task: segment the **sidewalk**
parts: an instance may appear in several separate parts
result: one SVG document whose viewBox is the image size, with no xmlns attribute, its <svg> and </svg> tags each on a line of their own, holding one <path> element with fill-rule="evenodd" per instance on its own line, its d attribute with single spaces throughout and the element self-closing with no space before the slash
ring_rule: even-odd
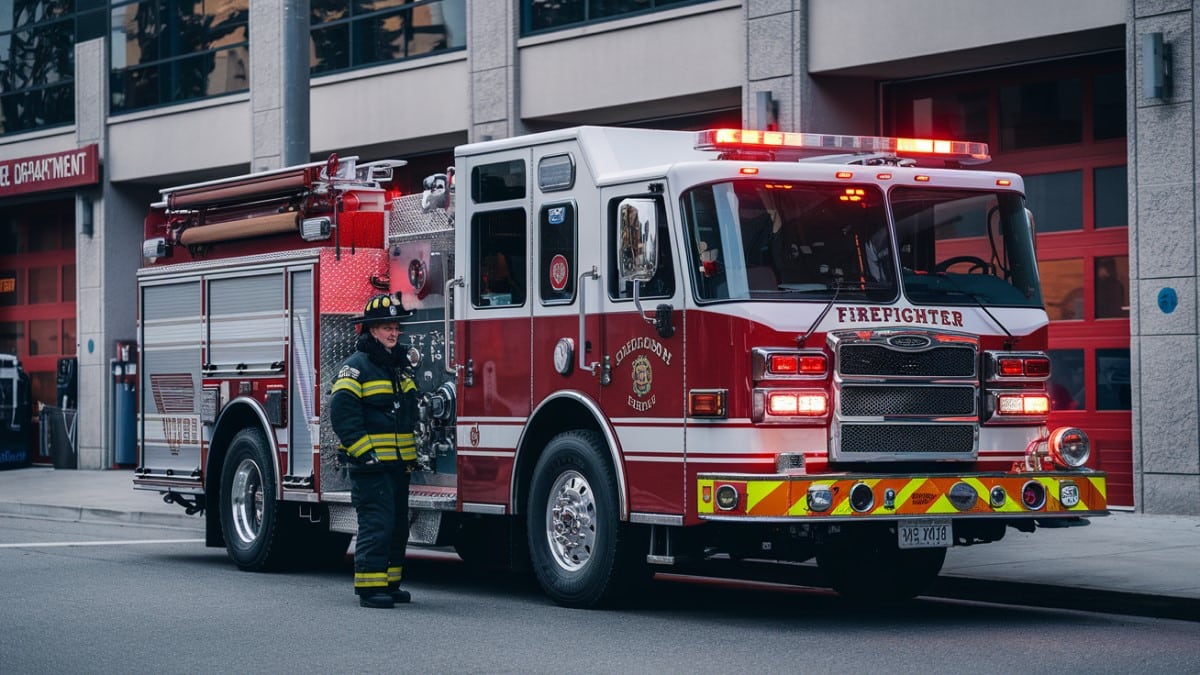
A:
<svg viewBox="0 0 1200 675">
<path fill-rule="evenodd" d="M 1107 517 L 1095 518 L 1085 527 L 1042 529 L 1029 535 L 1010 528 L 1002 541 L 985 545 L 952 548 L 931 595 L 1083 609 L 1122 611 L 1114 608 L 1136 605 L 1144 608 L 1131 613 L 1200 620 L 1200 518 L 1187 516 L 1159 516 L 1117 512 Z M 132 489 L 132 471 L 58 470 L 42 466 L 0 471 L 0 515 L 20 515 L 83 521 L 176 527 L 203 530 L 203 517 L 186 515 L 182 507 L 164 502 L 158 493 Z"/>
</svg>

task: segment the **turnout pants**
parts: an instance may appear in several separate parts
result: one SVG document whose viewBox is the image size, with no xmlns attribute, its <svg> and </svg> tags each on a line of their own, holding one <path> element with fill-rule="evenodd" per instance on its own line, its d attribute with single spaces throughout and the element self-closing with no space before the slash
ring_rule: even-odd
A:
<svg viewBox="0 0 1200 675">
<path fill-rule="evenodd" d="M 355 468 L 350 472 L 352 505 L 356 508 L 358 529 L 355 551 L 355 592 L 361 596 L 397 588 L 400 584 L 409 534 L 408 513 L 408 500 L 410 477 L 402 462 L 389 462 L 378 468 Z"/>
</svg>

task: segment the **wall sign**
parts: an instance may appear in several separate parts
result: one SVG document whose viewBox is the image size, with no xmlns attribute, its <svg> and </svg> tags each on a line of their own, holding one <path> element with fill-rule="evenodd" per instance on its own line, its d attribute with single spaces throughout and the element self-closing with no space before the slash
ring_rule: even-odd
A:
<svg viewBox="0 0 1200 675">
<path fill-rule="evenodd" d="M 98 145 L 92 144 L 84 147 L 63 152 L 8 160 L 0 160 L 0 198 L 22 194 L 41 192 L 99 183 Z"/>
<path fill-rule="evenodd" d="M 1160 290 L 1157 297 L 1157 303 L 1161 311 L 1166 314 L 1172 313 L 1178 305 L 1178 298 L 1175 289 L 1167 287 Z"/>
</svg>

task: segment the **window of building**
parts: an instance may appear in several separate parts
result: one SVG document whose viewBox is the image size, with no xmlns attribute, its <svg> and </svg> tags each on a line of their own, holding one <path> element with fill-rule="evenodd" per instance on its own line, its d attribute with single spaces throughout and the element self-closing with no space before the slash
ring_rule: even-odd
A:
<svg viewBox="0 0 1200 675">
<path fill-rule="evenodd" d="M 1024 180 L 1027 198 L 1027 206 L 1033 213 L 1038 233 L 1083 230 L 1083 175 L 1080 170 L 1067 171 L 1026 176 Z"/>
<path fill-rule="evenodd" d="M 1078 320 L 1084 319 L 1083 260 L 1079 258 L 1074 259 L 1039 261 L 1038 266 L 1041 281 L 1043 298 L 1047 314 L 1051 321 Z"/>
<path fill-rule="evenodd" d="M 521 6 L 522 24 L 522 34 L 527 34 L 560 29 L 586 23 L 613 19 L 640 13 L 646 13 L 687 4 L 697 4 L 705 0 L 522 0 Z"/>
<path fill-rule="evenodd" d="M 1122 348 L 1114 349 L 1096 349 L 1096 397 L 1098 410 L 1131 410 L 1131 387 L 1130 350 Z"/>
<path fill-rule="evenodd" d="M 1051 362 L 1051 378 L 1048 384 L 1048 390 L 1051 400 L 1051 409 L 1055 411 L 1074 410 L 1082 410 L 1086 408 L 1086 398 L 1084 353 L 1083 349 L 1054 349 L 1047 352 Z"/>
<path fill-rule="evenodd" d="M 75 42 L 100 36 L 96 31 L 97 18 L 103 16 L 105 3 L 94 0 L 78 0 L 74 3 L 61 0 L 0 0 L 0 135 L 27 131 L 74 123 L 74 46 Z"/>
<path fill-rule="evenodd" d="M 1082 108 L 1083 92 L 1082 81 L 1076 77 L 1001 87 L 999 104 L 1000 142 L 1002 150 L 1015 150 L 1067 144 L 1080 142 L 1082 138 Z"/>
<path fill-rule="evenodd" d="M 1128 201 L 1127 166 L 1121 166 L 1096 168 L 1093 173 L 1094 183 L 1094 223 L 1096 228 L 1124 227 L 1128 226 Z"/>
<path fill-rule="evenodd" d="M 110 71 L 111 107 L 113 112 L 122 112 L 244 91 L 249 85 L 249 0 L 138 0 L 111 4 Z"/>
<path fill-rule="evenodd" d="M 1128 256 L 1104 256 L 1094 258 L 1094 298 L 1095 318 L 1129 318 L 1129 285 Z"/>
<path fill-rule="evenodd" d="M 442 0 L 415 2 L 400 0 L 311 0 L 310 9 L 311 38 L 310 65 L 312 74 L 326 73 L 429 55 L 466 47 L 466 0 Z"/>
</svg>

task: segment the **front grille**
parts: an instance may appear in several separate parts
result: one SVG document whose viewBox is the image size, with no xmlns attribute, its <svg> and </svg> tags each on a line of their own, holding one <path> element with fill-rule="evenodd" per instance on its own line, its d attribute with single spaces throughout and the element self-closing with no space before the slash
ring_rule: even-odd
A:
<svg viewBox="0 0 1200 675">
<path fill-rule="evenodd" d="M 902 351 L 876 344 L 845 344 L 839 349 L 838 370 L 844 376 L 956 377 L 970 377 L 975 375 L 975 350 L 968 346 L 940 346 L 924 351 L 914 352 Z"/>
<path fill-rule="evenodd" d="M 971 415 L 975 413 L 975 388 L 970 386 L 954 387 L 883 386 L 845 386 L 841 392 L 839 413 L 846 417 L 918 416 L 954 416 Z"/>
<path fill-rule="evenodd" d="M 842 424 L 841 429 L 841 453 L 864 453 L 894 455 L 945 454 L 965 454 L 974 452 L 975 429 L 971 424 L 937 425 L 904 424 Z"/>
</svg>

